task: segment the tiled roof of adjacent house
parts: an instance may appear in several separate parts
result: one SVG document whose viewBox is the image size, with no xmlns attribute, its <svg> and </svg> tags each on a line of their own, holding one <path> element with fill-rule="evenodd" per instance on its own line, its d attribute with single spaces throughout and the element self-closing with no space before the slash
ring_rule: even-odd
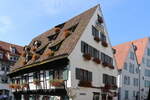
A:
<svg viewBox="0 0 150 100">
<path fill-rule="evenodd" d="M 9 60 L 8 55 L 15 56 L 19 56 L 23 50 L 23 47 L 22 47 L 18 45 L 13 44 L 1 41 L 0 42 L 0 52 L 3 53 L 3 57 L 2 60 L 4 60 L 8 61 Z M 15 53 L 11 52 L 11 48 L 15 48 Z"/>
<path fill-rule="evenodd" d="M 112 47 L 116 50 L 115 57 L 117 65 L 118 70 L 119 69 L 122 69 L 124 64 L 126 60 L 126 58 L 128 55 L 129 50 L 132 44 L 129 42 L 125 43 Z"/>
<path fill-rule="evenodd" d="M 12 72 L 15 72 L 15 70 L 26 67 L 26 66 L 41 62 L 43 61 L 52 59 L 58 56 L 66 54 L 67 55 L 69 55 L 75 47 L 76 44 L 80 38 L 82 34 L 89 22 L 94 13 L 99 6 L 100 5 L 98 5 L 94 7 L 75 17 L 63 23 L 58 25 L 51 29 L 34 38 L 29 45 L 24 48 L 25 50 L 24 52 L 17 63 L 15 65 L 12 70 Z M 31 56 L 30 60 L 26 61 L 26 58 L 27 56 Z M 36 47 L 35 45 L 36 43 Z"/>
<path fill-rule="evenodd" d="M 142 63 L 142 59 L 144 55 L 145 49 L 146 49 L 149 38 L 147 37 L 145 38 L 144 38 L 128 42 L 115 46 L 112 48 L 116 49 L 116 53 L 115 56 L 117 64 L 118 69 L 122 69 L 124 64 L 130 48 L 132 44 L 136 46 L 136 48 L 137 48 L 135 52 L 137 57 L 138 64 L 141 64 Z"/>
</svg>

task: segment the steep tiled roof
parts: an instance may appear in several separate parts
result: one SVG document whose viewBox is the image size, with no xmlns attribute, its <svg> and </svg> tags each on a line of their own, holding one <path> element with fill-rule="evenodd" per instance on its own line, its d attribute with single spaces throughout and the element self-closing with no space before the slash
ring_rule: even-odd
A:
<svg viewBox="0 0 150 100">
<path fill-rule="evenodd" d="M 149 38 L 147 37 L 145 38 L 144 38 L 132 41 L 133 44 L 137 46 L 136 54 L 137 58 L 139 64 L 141 64 L 143 56 L 144 56 L 145 49 L 146 49 Z"/>
<path fill-rule="evenodd" d="M 68 55 L 71 53 L 80 37 L 85 29 L 94 13 L 99 6 L 100 5 L 98 5 L 94 7 L 75 17 L 64 23 L 57 26 L 56 27 L 49 30 L 34 38 L 28 46 L 30 49 L 34 48 L 34 45 L 35 41 L 40 41 L 40 45 L 35 51 L 29 50 L 29 53 L 32 55 L 36 55 L 39 57 L 35 60 L 32 60 L 32 59 L 25 63 L 24 64 L 25 58 L 26 57 L 21 56 L 18 62 L 15 65 L 13 70 L 12 68 L 12 72 L 26 66 L 41 62 L 46 60 L 53 59 L 53 57 L 65 54 L 69 54 Z M 48 56 L 48 53 L 51 52 L 51 53 L 53 52 L 49 50 L 55 49 L 57 48 L 59 49 L 55 51 L 53 56 Z M 68 36 L 66 36 L 66 32 L 68 32 L 68 30 L 71 34 Z M 60 31 L 59 30 L 58 34 L 55 32 L 59 27 Z M 54 36 L 55 37 L 56 35 L 56 38 L 52 40 L 51 38 Z"/>
<path fill-rule="evenodd" d="M 1 41 L 0 42 L 0 53 L 1 51 L 4 55 L 4 60 L 8 60 L 8 54 L 12 56 L 19 56 L 23 50 L 23 47 L 22 47 L 18 45 L 13 44 Z M 16 53 L 14 55 L 11 51 L 11 47 L 14 47 L 16 49 Z"/>
<path fill-rule="evenodd" d="M 125 62 L 126 58 L 128 55 L 129 50 L 131 46 L 131 43 L 129 42 L 125 43 L 112 47 L 116 50 L 115 57 L 117 65 L 118 70 L 119 69 L 122 69 Z"/>
<path fill-rule="evenodd" d="M 132 44 L 136 46 L 137 50 L 135 51 L 137 58 L 138 64 L 141 64 L 143 56 L 144 56 L 144 54 L 149 38 L 147 37 L 145 38 L 144 38 L 128 42 L 115 46 L 112 48 L 116 49 L 116 53 L 115 56 L 117 64 L 118 69 L 122 69 L 123 68 L 123 64 L 124 64 L 129 51 L 129 47 L 130 48 Z"/>
</svg>

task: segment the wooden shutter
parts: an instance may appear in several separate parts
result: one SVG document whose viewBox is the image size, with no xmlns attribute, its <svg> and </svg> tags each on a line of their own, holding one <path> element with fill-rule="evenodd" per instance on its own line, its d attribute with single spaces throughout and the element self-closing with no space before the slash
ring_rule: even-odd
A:
<svg viewBox="0 0 150 100">
<path fill-rule="evenodd" d="M 63 80 L 68 80 L 68 69 L 66 69 L 68 68 L 64 69 L 63 74 Z"/>
</svg>

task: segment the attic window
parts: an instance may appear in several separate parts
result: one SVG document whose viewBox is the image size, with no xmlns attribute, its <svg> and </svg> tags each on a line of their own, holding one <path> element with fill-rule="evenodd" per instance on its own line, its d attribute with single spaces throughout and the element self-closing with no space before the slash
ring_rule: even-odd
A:
<svg viewBox="0 0 150 100">
<path fill-rule="evenodd" d="M 36 40 L 33 45 L 38 48 L 41 44 L 41 41 Z"/>
<path fill-rule="evenodd" d="M 22 49 L 26 52 L 29 52 L 31 48 L 28 46 L 26 46 Z"/>
<path fill-rule="evenodd" d="M 16 53 L 16 48 L 15 47 L 11 47 L 10 49 L 11 53 L 15 53 L 14 54 Z"/>
<path fill-rule="evenodd" d="M 77 23 L 76 25 L 74 25 L 68 29 L 69 31 L 74 32 L 75 30 L 78 25 Z"/>
<path fill-rule="evenodd" d="M 64 27 L 65 23 L 61 23 L 63 24 L 60 24 L 56 26 L 55 27 L 55 28 L 58 27 L 62 29 Z"/>
<path fill-rule="evenodd" d="M 50 49 L 53 51 L 57 51 L 60 47 L 62 43 L 61 41 L 60 43 L 59 43 L 56 45 L 49 48 Z"/>
<path fill-rule="evenodd" d="M 48 37 L 49 41 L 55 40 L 57 38 L 58 34 L 57 32 L 56 34 L 49 36 Z"/>
</svg>

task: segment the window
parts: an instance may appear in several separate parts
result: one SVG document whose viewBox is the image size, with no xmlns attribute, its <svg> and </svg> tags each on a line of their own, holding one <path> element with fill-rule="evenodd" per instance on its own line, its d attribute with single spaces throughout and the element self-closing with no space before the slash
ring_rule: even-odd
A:
<svg viewBox="0 0 150 100">
<path fill-rule="evenodd" d="M 14 53 L 15 55 L 16 51 L 16 48 L 15 47 L 11 47 L 11 51 L 10 49 L 11 53 Z"/>
<path fill-rule="evenodd" d="M 145 81 L 145 87 L 150 87 L 150 81 L 146 80 Z"/>
<path fill-rule="evenodd" d="M 126 89 L 125 92 L 125 100 L 128 100 L 129 93 Z"/>
<path fill-rule="evenodd" d="M 99 97 L 100 93 L 98 93 L 94 92 L 93 96 L 93 100 L 99 100 Z"/>
<path fill-rule="evenodd" d="M 56 79 L 60 79 L 67 80 L 68 78 L 68 69 L 66 68 L 62 69 L 56 70 L 50 70 L 49 73 L 49 79 L 51 80 Z"/>
<path fill-rule="evenodd" d="M 101 32 L 100 35 L 101 33 L 101 40 L 106 42 L 106 35 L 105 37 L 104 33 Z"/>
<path fill-rule="evenodd" d="M 93 25 L 92 27 L 92 35 L 95 37 L 99 37 L 99 32 Z"/>
<path fill-rule="evenodd" d="M 105 62 L 109 64 L 113 65 L 113 59 L 109 56 L 103 53 L 101 53 L 101 58 L 102 62 Z"/>
<path fill-rule="evenodd" d="M 132 60 L 136 59 L 134 57 L 134 52 L 130 52 L 130 59 Z"/>
<path fill-rule="evenodd" d="M 3 59 L 3 53 L 0 53 L 0 59 Z"/>
<path fill-rule="evenodd" d="M 116 85 L 116 77 L 105 74 L 103 74 L 103 83 L 105 84 L 109 84 Z"/>
<path fill-rule="evenodd" d="M 81 42 L 81 52 L 85 54 L 89 54 L 93 57 L 96 58 L 100 58 L 100 52 L 96 49 L 93 47 L 82 41 Z"/>
<path fill-rule="evenodd" d="M 134 74 L 134 64 L 130 63 L 129 66 L 129 72 Z"/>
<path fill-rule="evenodd" d="M 126 85 L 130 85 L 130 77 L 126 76 L 124 76 L 124 84 Z"/>
<path fill-rule="evenodd" d="M 124 63 L 124 69 L 127 70 L 128 70 L 128 68 L 127 63 Z"/>
<path fill-rule="evenodd" d="M 139 68 L 136 68 L 136 73 L 139 73 Z"/>
<path fill-rule="evenodd" d="M 77 23 L 76 25 L 74 25 L 68 29 L 69 31 L 74 32 L 75 30 L 78 25 Z"/>
<path fill-rule="evenodd" d="M 76 69 L 76 79 L 83 81 L 87 81 L 91 82 L 92 80 L 92 72 L 85 70 L 77 68 Z"/>
<path fill-rule="evenodd" d="M 147 59 L 147 67 L 150 67 L 150 59 Z"/>
<path fill-rule="evenodd" d="M 133 84 L 134 86 L 138 86 L 139 81 L 137 80 L 139 79 L 134 78 L 133 80 Z"/>
<path fill-rule="evenodd" d="M 150 56 L 150 48 L 148 48 L 147 51 L 147 56 Z"/>
<path fill-rule="evenodd" d="M 145 74 L 144 72 L 145 76 L 150 77 L 150 70 L 146 69 L 145 70 Z"/>
</svg>

